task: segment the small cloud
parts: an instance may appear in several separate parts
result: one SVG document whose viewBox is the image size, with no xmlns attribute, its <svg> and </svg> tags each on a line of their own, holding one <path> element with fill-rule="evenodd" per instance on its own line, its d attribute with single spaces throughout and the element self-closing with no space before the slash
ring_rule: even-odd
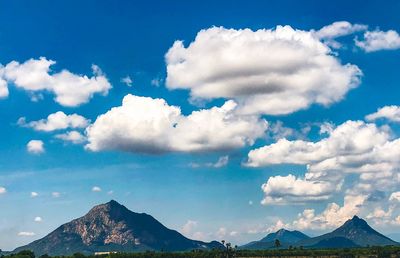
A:
<svg viewBox="0 0 400 258">
<path fill-rule="evenodd" d="M 133 81 L 129 75 L 125 76 L 127 77 L 121 78 L 121 82 L 125 84 L 129 87 L 131 87 L 133 82 Z"/>
<path fill-rule="evenodd" d="M 54 136 L 55 138 L 60 139 L 66 142 L 70 142 L 74 144 L 80 144 L 86 141 L 86 137 L 79 132 L 77 131 L 71 131 L 62 134 L 58 134 Z"/>
<path fill-rule="evenodd" d="M 0 187 L 0 195 L 3 194 L 5 194 L 7 192 L 6 188 L 2 187 Z"/>
<path fill-rule="evenodd" d="M 27 143 L 27 150 L 29 153 L 36 154 L 40 154 L 45 152 L 44 145 L 43 141 L 39 140 L 32 140 Z"/>
<path fill-rule="evenodd" d="M 228 164 L 229 160 L 229 156 L 222 156 L 214 163 L 210 162 L 202 164 L 200 163 L 190 163 L 189 166 L 193 168 L 207 167 L 214 168 L 219 168 L 224 167 Z"/>
<path fill-rule="evenodd" d="M 101 192 L 102 190 L 100 187 L 96 186 L 95 185 L 92 189 L 92 192 Z"/>
<path fill-rule="evenodd" d="M 231 231 L 229 234 L 230 236 L 235 237 L 239 234 L 238 233 L 237 231 Z"/>
<path fill-rule="evenodd" d="M 38 222 L 38 223 L 43 221 L 41 217 L 38 216 L 34 218 L 34 222 Z"/>
<path fill-rule="evenodd" d="M 251 200 L 249 200 L 248 204 L 251 205 L 253 205 L 253 201 Z"/>
<path fill-rule="evenodd" d="M 112 195 L 113 193 L 113 191 L 111 190 L 107 192 L 108 195 Z"/>
<path fill-rule="evenodd" d="M 29 237 L 37 235 L 33 232 L 29 232 L 21 231 L 23 232 L 20 232 L 19 231 L 18 236 Z"/>
<path fill-rule="evenodd" d="M 39 194 L 36 192 L 31 192 L 30 196 L 33 198 L 37 197 Z"/>
<path fill-rule="evenodd" d="M 162 84 L 163 80 L 164 79 L 159 78 L 155 78 L 151 80 L 151 85 L 157 87 L 158 87 Z"/>
<path fill-rule="evenodd" d="M 59 198 L 61 194 L 58 192 L 52 192 L 52 197 L 55 198 Z"/>
</svg>

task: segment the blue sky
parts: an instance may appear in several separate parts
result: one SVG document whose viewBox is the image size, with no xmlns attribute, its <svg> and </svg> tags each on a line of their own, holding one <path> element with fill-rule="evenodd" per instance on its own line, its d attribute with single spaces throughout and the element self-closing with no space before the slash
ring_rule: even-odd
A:
<svg viewBox="0 0 400 258">
<path fill-rule="evenodd" d="M 0 6 L 0 173 L 0 221 L 0 249 L 9 250 L 43 236 L 63 223 L 86 213 L 93 205 L 115 199 L 135 212 L 148 212 L 167 226 L 178 230 L 187 236 L 204 240 L 227 239 L 239 245 L 258 238 L 280 227 L 298 229 L 311 234 L 325 233 L 356 213 L 384 233 L 393 234 L 400 230 L 398 175 L 398 145 L 400 113 L 398 72 L 400 52 L 400 2 L 388 1 L 384 4 L 374 1 L 339 1 L 333 4 L 310 1 L 205 1 L 198 3 L 179 1 L 39 1 L 3 1 Z M 51 122 L 48 116 L 60 111 L 65 113 Z M 121 79 L 128 77 L 132 80 L 131 87 Z M 8 93 L 1 91 L 2 81 Z"/>
</svg>

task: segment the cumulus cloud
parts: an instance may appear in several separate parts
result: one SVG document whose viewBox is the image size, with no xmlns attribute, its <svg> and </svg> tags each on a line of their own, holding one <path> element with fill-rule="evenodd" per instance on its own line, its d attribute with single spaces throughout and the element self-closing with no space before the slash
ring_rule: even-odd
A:
<svg viewBox="0 0 400 258">
<path fill-rule="evenodd" d="M 127 76 L 122 78 L 121 81 L 123 83 L 129 87 L 131 87 L 133 82 L 133 81 L 129 75 Z"/>
<path fill-rule="evenodd" d="M 84 117 L 80 115 L 76 114 L 67 115 L 61 111 L 48 115 L 47 119 L 43 119 L 36 121 L 26 122 L 26 118 L 22 117 L 17 121 L 20 126 L 28 127 L 32 128 L 37 131 L 42 131 L 49 132 L 57 130 L 61 130 L 71 128 L 84 128 L 88 126 L 90 121 Z"/>
<path fill-rule="evenodd" d="M 398 106 L 393 105 L 391 106 L 385 106 L 381 108 L 378 109 L 377 112 L 370 114 L 365 117 L 367 121 L 374 121 L 378 119 L 386 119 L 390 121 L 396 122 L 400 122 L 400 107 Z"/>
<path fill-rule="evenodd" d="M 275 29 L 253 31 L 249 29 L 236 30 L 218 27 L 202 30 L 198 33 L 195 39 L 189 46 L 185 47 L 182 41 L 176 41 L 166 54 L 167 72 L 166 86 L 170 89 L 189 89 L 192 99 L 209 99 L 222 98 L 235 99 L 239 104 L 238 112 L 249 114 L 269 114 L 274 115 L 287 114 L 306 108 L 315 103 L 327 106 L 342 99 L 350 89 L 358 86 L 360 82 L 361 71 L 357 66 L 350 64 L 342 65 L 338 59 L 332 55 L 330 48 L 310 31 L 295 30 L 289 26 L 279 26 Z"/>
<path fill-rule="evenodd" d="M 344 204 L 342 207 L 335 203 L 329 204 L 325 210 L 319 214 L 315 214 L 315 209 L 305 209 L 292 224 L 293 228 L 301 230 L 307 229 L 316 230 L 321 230 L 335 228 L 342 225 L 345 221 L 351 218 L 359 212 L 362 204 L 366 201 L 366 196 L 360 195 L 349 195 L 344 197 Z"/>
<path fill-rule="evenodd" d="M 99 94 L 106 95 L 111 88 L 111 85 L 98 66 L 92 65 L 93 76 L 89 77 L 85 75 L 80 75 L 74 74 L 67 70 L 63 70 L 57 73 L 51 71 L 50 67 L 56 63 L 55 61 L 46 59 L 44 56 L 39 59 L 30 59 L 23 63 L 13 61 L 0 68 L 0 73 L 1 77 L 0 84 L 0 92 L 5 95 L 5 81 L 12 84 L 21 89 L 34 93 L 39 93 L 45 91 L 53 93 L 55 96 L 54 100 L 58 103 L 64 106 L 74 107 L 86 103 L 92 98 L 94 94 Z"/>
<path fill-rule="evenodd" d="M 70 131 L 62 134 L 58 134 L 54 136 L 56 138 L 62 140 L 66 142 L 70 142 L 74 144 L 80 144 L 85 142 L 86 141 L 86 137 L 79 132 L 77 131 Z"/>
<path fill-rule="evenodd" d="M 99 187 L 97 186 L 93 186 L 95 187 L 92 187 L 92 192 L 100 192 L 103 190 Z"/>
<path fill-rule="evenodd" d="M 0 187 L 0 195 L 5 194 L 7 191 L 5 187 Z"/>
<path fill-rule="evenodd" d="M 384 31 L 376 30 L 374 31 L 369 31 L 365 32 L 362 40 L 355 39 L 355 44 L 366 52 L 373 52 L 381 50 L 394 50 L 400 48 L 400 36 L 397 31 L 392 30 Z"/>
<path fill-rule="evenodd" d="M 292 175 L 272 177 L 261 187 L 265 193 L 264 204 L 324 199 L 329 198 L 331 194 L 340 190 L 344 179 L 350 174 L 355 174 L 358 178 L 353 186 L 354 196 L 360 193 L 371 194 L 375 191 L 385 192 L 393 188 L 400 180 L 397 172 L 400 168 L 400 163 L 398 157 L 400 153 L 400 138 L 392 140 L 386 127 L 378 127 L 374 124 L 370 124 L 359 121 L 348 121 L 333 129 L 326 138 L 313 142 L 298 140 L 290 141 L 282 139 L 272 144 L 250 151 L 248 155 L 248 166 L 257 167 L 279 164 L 294 164 L 307 166 L 307 171 L 304 178 L 297 178 Z"/>
<path fill-rule="evenodd" d="M 325 39 L 330 38 L 330 39 L 344 36 L 352 34 L 356 32 L 362 31 L 367 29 L 368 27 L 367 25 L 359 24 L 352 24 L 346 21 L 338 21 L 326 26 L 325 26 L 319 30 L 314 33 L 318 36 L 317 37 Z"/>
<path fill-rule="evenodd" d="M 340 48 L 341 44 L 335 40 L 334 39 L 336 38 L 345 36 L 350 35 L 354 33 L 367 30 L 368 26 L 367 25 L 359 24 L 352 24 L 346 21 L 338 21 L 326 26 L 315 32 L 316 37 L 317 37 L 321 39 L 328 45 L 334 48 Z"/>
<path fill-rule="evenodd" d="M 85 148 L 93 151 L 108 150 L 118 150 L 122 151 L 154 154 L 173 151 L 180 152 L 192 152 L 224 150 L 242 147 L 246 145 L 252 145 L 256 139 L 262 136 L 267 127 L 267 122 L 255 116 L 238 116 L 234 114 L 237 104 L 233 101 L 227 101 L 223 106 L 195 111 L 188 116 L 182 115 L 179 107 L 168 105 L 164 99 L 157 99 L 135 96 L 130 94 L 124 97 L 122 106 L 115 107 L 97 118 L 95 122 L 86 129 L 88 143 Z"/>
<path fill-rule="evenodd" d="M 32 140 L 27 143 L 27 150 L 29 153 L 36 154 L 40 154 L 45 152 L 44 144 L 43 141 L 39 140 Z"/>
<path fill-rule="evenodd" d="M 31 237 L 37 235 L 33 232 L 29 232 L 23 231 L 21 232 L 20 233 L 19 231 L 18 236 L 28 237 Z"/>
<path fill-rule="evenodd" d="M 329 198 L 331 193 L 337 189 L 337 185 L 335 185 L 335 182 L 331 182 L 312 180 L 297 178 L 290 174 L 287 176 L 280 176 L 270 177 L 266 183 L 262 185 L 262 189 L 266 197 L 262 200 L 262 204 L 266 205 L 271 203 L 276 204 L 285 204 L 289 202 L 300 204 L 305 201 L 316 200 L 325 200 Z"/>
</svg>

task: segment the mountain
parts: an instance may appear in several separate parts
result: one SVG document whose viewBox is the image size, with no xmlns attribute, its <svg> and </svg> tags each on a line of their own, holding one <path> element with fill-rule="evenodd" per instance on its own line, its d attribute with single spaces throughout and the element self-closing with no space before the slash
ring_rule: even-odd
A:
<svg viewBox="0 0 400 258">
<path fill-rule="evenodd" d="M 398 243 L 374 230 L 374 229 L 370 227 L 366 221 L 356 216 L 353 217 L 353 218 L 345 222 L 342 226 L 331 232 L 320 236 L 300 241 L 296 245 L 300 246 L 316 248 L 343 247 L 370 246 L 400 245 Z"/>
<path fill-rule="evenodd" d="M 116 251 L 133 252 L 149 250 L 162 251 L 182 251 L 196 249 L 210 249 L 223 247 L 221 243 L 214 241 L 209 243 L 188 239 L 176 231 L 167 228 L 150 215 L 143 213 L 136 213 L 129 210 L 124 206 L 113 200 L 111 201 L 94 207 L 85 215 L 61 226 L 43 238 L 35 241 L 25 246 L 19 247 L 13 251 L 16 252 L 23 250 L 32 250 L 38 256 L 43 254 L 56 255 L 67 255 L 79 252 L 89 254 L 101 251 Z"/>
<path fill-rule="evenodd" d="M 290 231 L 285 229 L 281 229 L 277 231 L 278 232 L 268 234 L 267 236 L 258 241 L 254 241 L 240 247 L 242 248 L 240 249 L 257 250 L 275 248 L 275 241 L 277 238 L 280 242 L 282 248 L 286 248 L 290 246 L 291 245 L 293 245 L 302 240 L 309 239 L 310 237 L 306 235 L 299 231 L 293 230 L 295 231 Z"/>
</svg>

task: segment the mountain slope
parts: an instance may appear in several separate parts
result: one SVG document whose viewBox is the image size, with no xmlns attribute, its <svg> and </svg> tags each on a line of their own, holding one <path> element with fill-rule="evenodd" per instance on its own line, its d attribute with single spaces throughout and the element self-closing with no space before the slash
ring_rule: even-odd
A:
<svg viewBox="0 0 400 258">
<path fill-rule="evenodd" d="M 345 222 L 342 226 L 331 232 L 320 236 L 304 240 L 297 243 L 297 245 L 301 246 L 314 247 L 324 247 L 321 245 L 330 245 L 334 238 L 341 239 L 343 245 L 339 247 L 354 247 L 354 245 L 359 246 L 376 246 L 395 245 L 400 244 L 383 235 L 376 231 L 368 225 L 366 221 L 355 216 L 353 218 Z M 351 242 L 342 240 L 344 238 L 350 240 Z"/>
<path fill-rule="evenodd" d="M 275 241 L 277 238 L 280 242 L 282 248 L 286 248 L 302 240 L 309 239 L 310 237 L 306 235 L 299 231 L 293 230 L 295 231 L 290 231 L 285 229 L 281 229 L 276 232 L 268 234 L 267 236 L 258 241 L 254 241 L 242 246 L 241 245 L 241 249 L 256 250 L 275 248 Z"/>
<path fill-rule="evenodd" d="M 108 203 L 96 206 L 85 215 L 61 226 L 43 238 L 35 241 L 25 246 L 17 248 L 15 252 L 26 249 L 34 251 L 36 255 L 48 254 L 51 255 L 65 255 L 72 254 L 76 252 L 89 253 L 93 253 L 99 251 L 122 251 L 129 252 L 149 250 L 179 251 L 195 249 L 204 249 L 221 248 L 223 245 L 215 241 L 208 243 L 192 240 L 185 237 L 176 231 L 167 228 L 151 216 L 143 213 L 139 214 L 131 211 L 117 202 L 112 200 Z"/>
</svg>

